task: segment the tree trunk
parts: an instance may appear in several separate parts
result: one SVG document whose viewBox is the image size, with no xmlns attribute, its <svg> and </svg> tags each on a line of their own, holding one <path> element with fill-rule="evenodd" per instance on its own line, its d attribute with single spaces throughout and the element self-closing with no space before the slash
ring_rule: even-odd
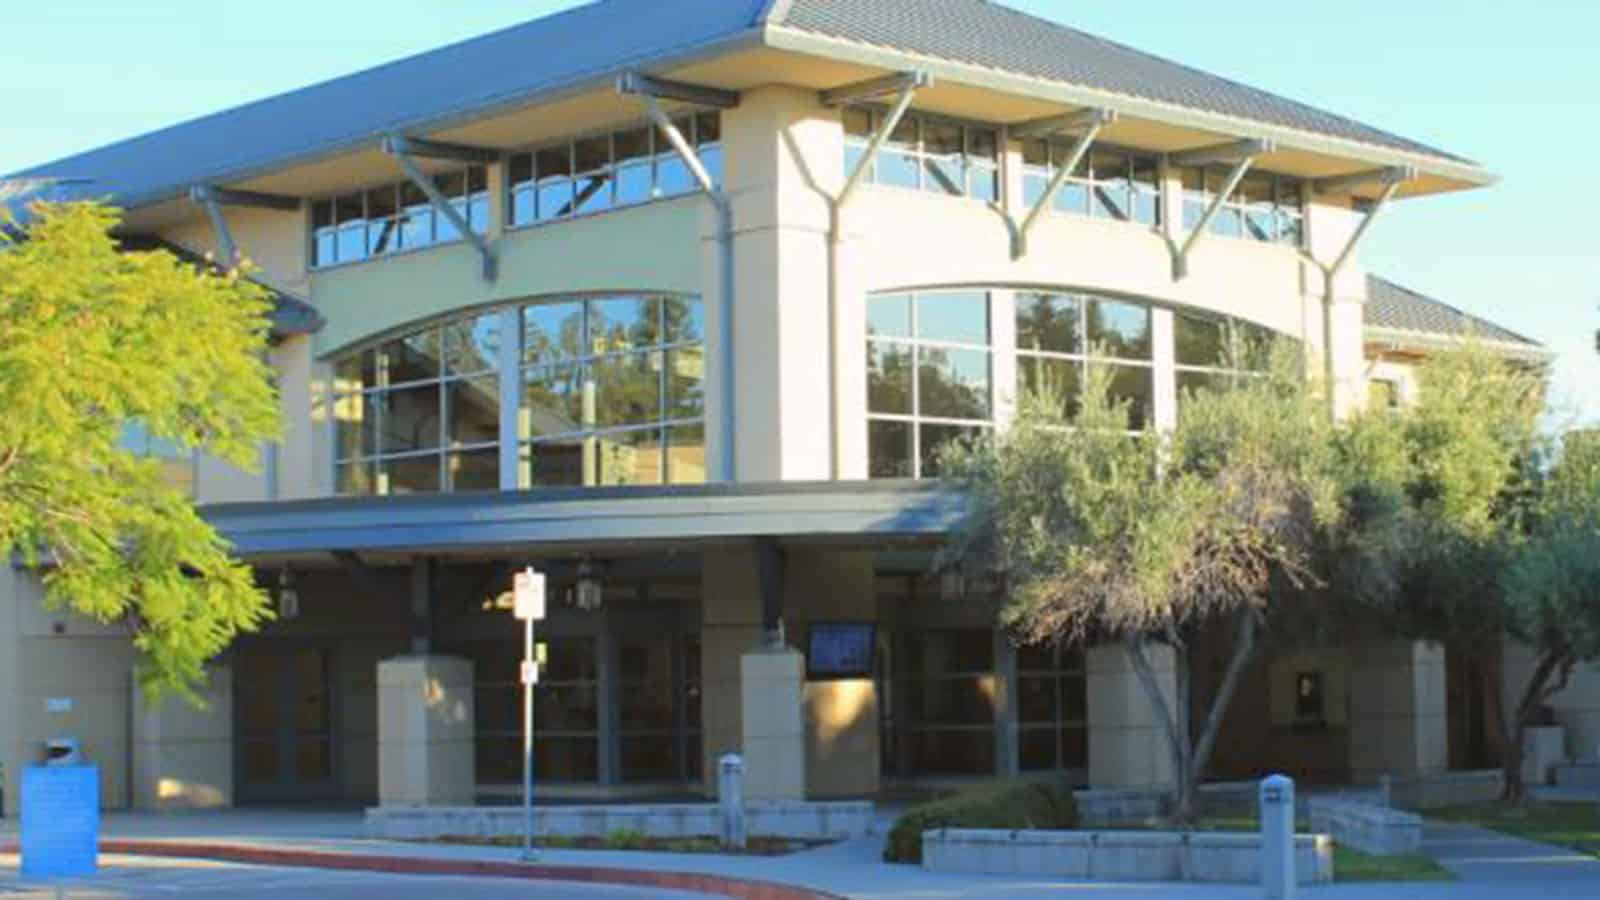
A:
<svg viewBox="0 0 1600 900">
<path fill-rule="evenodd" d="M 1566 688 L 1576 661 L 1564 650 L 1549 650 L 1542 656 L 1530 677 L 1515 711 L 1504 754 L 1503 777 L 1504 783 L 1503 800 L 1508 803 L 1522 803 L 1526 798 L 1527 791 L 1523 776 L 1524 742 L 1527 729 L 1532 722 L 1536 711 L 1543 703 Z"/>
<path fill-rule="evenodd" d="M 1168 707 L 1147 657 L 1144 638 L 1131 638 L 1126 644 L 1130 660 L 1167 736 L 1174 775 L 1174 803 L 1168 820 L 1177 825 L 1193 824 L 1197 814 L 1197 789 L 1207 770 L 1223 720 L 1245 672 L 1257 653 L 1260 622 L 1255 610 L 1240 610 L 1237 619 L 1237 634 L 1223 679 L 1209 707 L 1204 725 L 1197 739 L 1189 725 L 1192 704 L 1190 671 L 1186 648 L 1180 641 L 1175 644 L 1176 708 Z"/>
</svg>

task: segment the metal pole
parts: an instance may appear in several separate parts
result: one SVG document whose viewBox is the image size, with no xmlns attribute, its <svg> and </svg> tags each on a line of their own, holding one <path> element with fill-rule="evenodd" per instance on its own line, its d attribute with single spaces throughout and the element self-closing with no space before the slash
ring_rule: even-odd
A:
<svg viewBox="0 0 1600 900">
<path fill-rule="evenodd" d="M 524 860 L 531 860 L 535 857 L 533 845 L 534 818 L 533 799 L 533 774 L 534 758 L 533 739 L 534 717 L 534 679 L 530 677 L 535 665 L 534 620 L 529 618 L 524 621 L 524 660 L 522 673 L 523 689 L 523 750 Z"/>
</svg>

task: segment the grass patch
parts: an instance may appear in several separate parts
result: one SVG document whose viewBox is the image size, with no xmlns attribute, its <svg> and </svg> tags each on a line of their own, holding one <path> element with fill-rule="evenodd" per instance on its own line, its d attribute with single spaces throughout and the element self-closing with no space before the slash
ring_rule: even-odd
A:
<svg viewBox="0 0 1600 900">
<path fill-rule="evenodd" d="M 692 854 L 715 854 L 726 853 L 756 856 L 780 856 L 819 846 L 826 842 L 811 842 L 777 838 L 749 837 L 744 851 L 724 850 L 717 838 L 705 837 L 663 838 L 651 837 L 636 831 L 620 830 L 603 837 L 536 837 L 533 845 L 540 849 L 634 851 Z M 424 843 L 487 847 L 518 848 L 523 847 L 523 837 L 505 835 L 501 836 L 447 836 L 418 842 Z"/>
<path fill-rule="evenodd" d="M 1429 811 L 1426 815 L 1431 819 L 1474 825 L 1534 841 L 1566 847 L 1593 856 L 1600 856 L 1600 805 L 1585 803 L 1528 803 L 1517 805 L 1498 803 L 1451 807 Z"/>
<path fill-rule="evenodd" d="M 1456 876 L 1428 857 L 1419 855 L 1387 856 L 1375 856 L 1334 843 L 1334 880 L 1339 883 L 1364 882 L 1454 881 Z M 1199 819 L 1190 830 L 1205 832 L 1255 832 L 1260 830 L 1259 819 L 1251 816 L 1212 816 Z M 1148 822 L 1135 826 L 1148 830 L 1170 830 L 1159 822 Z M 1303 834 L 1310 831 L 1309 822 L 1297 821 L 1296 831 Z"/>
</svg>

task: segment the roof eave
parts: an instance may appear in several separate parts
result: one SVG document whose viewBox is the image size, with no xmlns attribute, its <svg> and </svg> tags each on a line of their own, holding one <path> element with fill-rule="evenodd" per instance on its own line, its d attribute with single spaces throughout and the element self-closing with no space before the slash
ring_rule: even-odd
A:
<svg viewBox="0 0 1600 900">
<path fill-rule="evenodd" d="M 763 36 L 768 47 L 891 70 L 921 67 L 940 79 L 1075 106 L 1106 107 L 1128 116 L 1206 131 L 1271 140 L 1283 147 L 1360 161 L 1379 167 L 1395 166 L 1415 168 L 1418 172 L 1466 183 L 1476 187 L 1489 187 L 1499 182 L 1499 176 L 1470 163 L 1319 134 L 1098 89 L 837 38 L 781 25 L 767 24 Z"/>
<path fill-rule="evenodd" d="M 1480 336 L 1462 336 L 1410 330 L 1383 326 L 1367 325 L 1364 329 L 1367 346 L 1380 345 L 1397 350 L 1436 351 L 1460 348 L 1470 343 L 1478 344 L 1495 353 L 1537 362 L 1552 362 L 1557 355 L 1541 345 L 1517 343 Z"/>
</svg>

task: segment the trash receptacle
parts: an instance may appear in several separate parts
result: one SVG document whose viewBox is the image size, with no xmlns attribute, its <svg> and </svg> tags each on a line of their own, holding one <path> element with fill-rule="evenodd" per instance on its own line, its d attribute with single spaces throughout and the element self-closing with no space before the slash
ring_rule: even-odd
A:
<svg viewBox="0 0 1600 900">
<path fill-rule="evenodd" d="M 50 739 L 45 742 L 45 753 L 44 764 L 48 766 L 72 766 L 84 764 L 84 760 L 79 739 L 71 737 L 59 737 Z"/>
</svg>

